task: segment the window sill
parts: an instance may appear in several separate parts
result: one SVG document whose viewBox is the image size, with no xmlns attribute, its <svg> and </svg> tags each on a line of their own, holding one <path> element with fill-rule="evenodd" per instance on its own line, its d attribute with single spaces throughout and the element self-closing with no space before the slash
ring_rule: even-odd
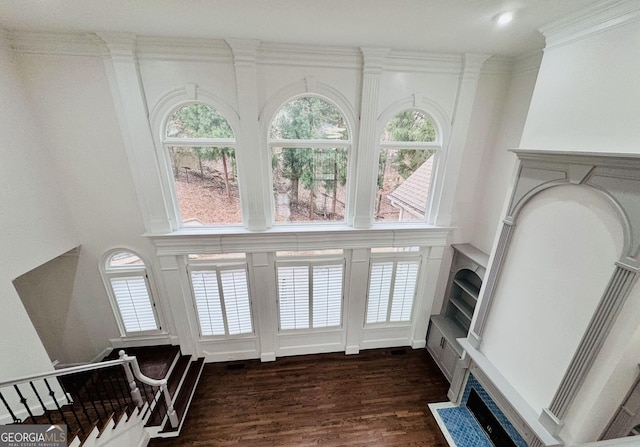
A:
<svg viewBox="0 0 640 447">
<path fill-rule="evenodd" d="M 267 252 L 283 250 L 313 250 L 333 248 L 353 249 L 358 248 L 420 246 L 445 246 L 451 227 L 440 227 L 418 223 L 399 224 L 378 224 L 366 229 L 356 229 L 343 224 L 313 225 L 280 225 L 264 231 L 256 232 L 239 227 L 218 227 L 184 228 L 173 232 L 161 234 L 144 234 L 156 244 L 158 256 L 215 253 L 250 252 Z"/>
</svg>

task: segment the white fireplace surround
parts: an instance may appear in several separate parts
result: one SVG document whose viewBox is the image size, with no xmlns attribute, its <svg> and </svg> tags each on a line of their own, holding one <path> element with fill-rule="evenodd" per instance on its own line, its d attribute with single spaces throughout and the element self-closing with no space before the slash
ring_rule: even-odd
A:
<svg viewBox="0 0 640 447">
<path fill-rule="evenodd" d="M 514 149 L 520 164 L 512 195 L 497 244 L 494 248 L 467 339 L 458 339 L 465 352 L 456 367 L 448 397 L 453 402 L 458 402 L 468 373 L 472 373 L 487 391 L 529 444 L 534 447 L 565 445 L 559 435 L 570 407 L 586 378 L 640 272 L 640 154 L 584 153 Z M 609 201 L 617 211 L 624 233 L 624 248 L 611 277 L 549 406 L 541 411 L 532 407 L 482 352 L 482 337 L 503 266 L 520 212 L 535 195 L 552 187 L 571 184 L 587 187 Z"/>
</svg>

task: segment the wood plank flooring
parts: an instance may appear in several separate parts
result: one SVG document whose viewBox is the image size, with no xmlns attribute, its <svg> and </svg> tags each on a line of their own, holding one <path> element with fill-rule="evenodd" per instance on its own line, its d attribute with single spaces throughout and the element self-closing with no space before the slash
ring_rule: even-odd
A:
<svg viewBox="0 0 640 447">
<path fill-rule="evenodd" d="M 170 439 L 152 439 L 148 446 L 247 446 L 256 447 L 279 446 L 357 446 L 380 447 L 421 446 L 448 447 L 427 407 L 427 403 L 447 401 L 448 383 L 425 349 L 395 348 L 365 351 L 358 355 L 346 356 L 340 353 L 280 358 L 275 362 L 265 363 L 254 361 L 206 364 L 180 437 Z"/>
</svg>

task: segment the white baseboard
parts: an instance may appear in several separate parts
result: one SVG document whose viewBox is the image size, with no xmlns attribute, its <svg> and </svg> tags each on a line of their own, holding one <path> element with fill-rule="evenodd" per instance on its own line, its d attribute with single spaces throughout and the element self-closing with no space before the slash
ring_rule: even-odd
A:
<svg viewBox="0 0 640 447">
<path fill-rule="evenodd" d="M 347 345 L 345 349 L 345 355 L 352 355 L 359 354 L 360 350 L 360 346 L 358 345 Z"/>
<path fill-rule="evenodd" d="M 414 349 L 421 349 L 426 347 L 426 340 L 413 340 L 411 344 L 411 347 Z"/>
<path fill-rule="evenodd" d="M 275 352 L 264 352 L 266 353 L 262 353 L 260 357 L 261 362 L 271 362 L 276 360 L 276 356 Z"/>
</svg>

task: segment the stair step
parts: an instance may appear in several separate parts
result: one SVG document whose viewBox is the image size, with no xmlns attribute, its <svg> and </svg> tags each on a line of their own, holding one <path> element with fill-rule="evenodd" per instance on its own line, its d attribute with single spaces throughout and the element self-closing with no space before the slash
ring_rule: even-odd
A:
<svg viewBox="0 0 640 447">
<path fill-rule="evenodd" d="M 200 358 L 190 363 L 186 375 L 181 387 L 178 395 L 174 402 L 174 408 L 177 414 L 179 422 L 178 427 L 172 428 L 169 420 L 167 420 L 161 433 L 165 433 L 178 432 L 186 416 L 187 411 L 200 377 L 204 364 L 204 358 Z"/>
<path fill-rule="evenodd" d="M 184 376 L 190 362 L 191 357 L 187 355 L 184 355 L 180 357 L 172 370 L 168 379 L 167 386 L 173 401 L 174 400 L 176 391 Z M 147 422 L 145 426 L 149 427 L 161 425 L 166 412 L 166 408 L 164 404 L 164 397 L 160 395 L 162 402 L 158 402 Z"/>
</svg>

